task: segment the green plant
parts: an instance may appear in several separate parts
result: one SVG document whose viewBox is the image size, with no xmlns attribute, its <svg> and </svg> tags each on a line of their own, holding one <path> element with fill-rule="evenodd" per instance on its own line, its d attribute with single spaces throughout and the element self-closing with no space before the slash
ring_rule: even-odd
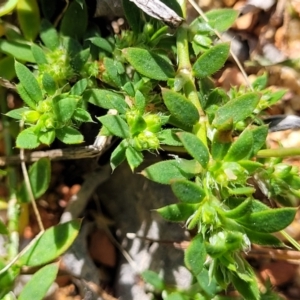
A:
<svg viewBox="0 0 300 300">
<path fill-rule="evenodd" d="M 228 30 L 237 17 L 237 12 L 229 9 L 214 10 L 196 19 L 189 25 L 184 22 L 176 29 L 171 29 L 162 22 L 149 17 L 128 0 L 123 0 L 125 15 L 131 28 L 117 35 L 104 38 L 97 27 L 89 23 L 85 1 L 73 1 L 65 12 L 58 31 L 49 21 L 49 11 L 45 10 L 46 1 L 41 1 L 44 18 L 41 22 L 38 44 L 32 42 L 30 49 L 25 39 L 30 40 L 33 35 L 27 34 L 27 27 L 20 23 L 25 37 L 16 41 L 10 38 L 0 40 L 0 51 L 16 58 L 15 62 L 3 58 L 0 64 L 6 62 L 14 67 L 18 81 L 17 90 L 24 102 L 24 107 L 7 112 L 6 116 L 19 120 L 25 127 L 16 138 L 16 147 L 23 149 L 33 149 L 42 144 L 50 145 L 56 138 L 67 144 L 77 144 L 84 141 L 79 129 L 81 123 L 94 121 L 86 105 L 90 103 L 108 110 L 115 110 L 117 114 L 107 114 L 97 118 L 102 125 L 99 135 L 119 137 L 121 141 L 111 155 L 110 163 L 113 170 L 126 159 L 133 172 L 144 160 L 143 151 L 157 152 L 163 150 L 175 152 L 174 158 L 157 163 L 146 168 L 141 174 L 158 183 L 170 185 L 179 202 L 156 210 L 167 221 L 184 222 L 188 229 L 197 232 L 185 253 L 185 264 L 192 272 L 200 285 L 204 278 L 209 283 L 219 287 L 213 290 L 214 296 L 221 288 L 226 290 L 231 283 L 245 299 L 261 299 L 253 269 L 241 253 L 249 251 L 252 243 L 280 247 L 285 245 L 271 233 L 282 230 L 294 220 L 296 209 L 291 207 L 300 192 L 299 170 L 282 162 L 281 154 L 273 150 L 267 150 L 266 139 L 269 127 L 262 123 L 260 116 L 263 111 L 280 100 L 284 92 L 273 92 L 266 88 L 267 78 L 264 74 L 248 87 L 234 87 L 228 92 L 214 86 L 211 76 L 224 66 L 230 51 L 229 43 L 217 43 L 216 32 Z M 47 182 L 42 183 L 36 173 L 42 164 L 50 164 L 45 160 L 40 160 L 28 170 L 34 198 L 39 196 L 46 190 Z M 1 274 L 11 283 L 22 265 L 28 265 L 28 250 L 18 262 Z M 186 18 L 186 1 L 167 0 L 163 2 L 174 10 L 181 17 Z M 278 202 L 282 207 L 272 209 L 255 198 L 257 185 L 268 198 Z M 44 264 L 60 254 L 72 241 L 71 236 L 61 249 L 53 252 L 53 256 L 29 265 L 33 266 Z M 19 201 L 29 201 L 28 188 L 24 185 L 20 188 Z M 211 299 L 212 295 L 200 288 L 199 299 Z M 57 272 L 54 264 L 43 268 L 40 272 Z M 19 61 L 31 62 L 35 65 L 31 70 Z M 78 220 L 64 226 L 75 226 L 78 231 Z"/>
</svg>

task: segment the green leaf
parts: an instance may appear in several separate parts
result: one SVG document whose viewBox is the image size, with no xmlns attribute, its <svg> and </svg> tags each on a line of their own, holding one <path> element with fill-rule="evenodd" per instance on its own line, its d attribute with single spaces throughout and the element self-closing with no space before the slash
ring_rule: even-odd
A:
<svg viewBox="0 0 300 300">
<path fill-rule="evenodd" d="M 166 81 L 170 78 L 172 78 L 176 75 L 172 65 L 160 56 L 145 49 L 137 48 L 127 48 L 122 50 L 122 52 L 128 62 L 141 74 L 152 79 Z"/>
<path fill-rule="evenodd" d="M 283 242 L 281 241 L 276 237 L 268 233 L 264 233 L 258 232 L 253 231 L 248 228 L 244 228 L 245 233 L 252 243 L 265 246 L 276 247 L 283 247 L 285 246 Z"/>
<path fill-rule="evenodd" d="M 56 137 L 61 141 L 66 144 L 78 144 L 83 142 L 84 140 L 83 135 L 76 129 L 72 127 L 68 126 L 69 127 L 64 127 L 56 130 Z"/>
<path fill-rule="evenodd" d="M 21 120 L 22 118 L 22 114 L 30 109 L 26 107 L 21 107 L 23 108 L 14 109 L 5 114 L 6 116 L 16 119 Z"/>
<path fill-rule="evenodd" d="M 199 119 L 199 114 L 197 109 L 187 98 L 180 94 L 171 90 L 166 89 L 162 89 L 162 96 L 165 104 L 172 115 L 180 122 L 186 125 L 188 125 L 193 126 Z"/>
<path fill-rule="evenodd" d="M 256 90 L 260 91 L 267 87 L 268 78 L 267 73 L 265 73 L 262 75 L 257 77 L 252 84 L 252 87 Z"/>
<path fill-rule="evenodd" d="M 230 45 L 227 43 L 221 43 L 211 48 L 199 57 L 196 61 L 193 66 L 193 70 L 194 74 L 197 78 L 203 78 L 209 76 L 213 74 L 223 67 L 228 57 L 230 49 Z"/>
<path fill-rule="evenodd" d="M 192 272 L 195 276 L 197 276 L 202 272 L 206 258 L 207 253 L 206 252 L 205 246 L 202 235 L 201 233 L 195 236 L 192 240 L 190 244 L 185 252 L 185 255 L 184 260 L 186 265 Z"/>
<path fill-rule="evenodd" d="M 224 213 L 223 213 L 226 218 L 237 219 L 242 217 L 250 213 L 251 213 L 252 207 L 252 198 L 249 198 L 242 202 L 236 207 L 228 211 L 224 211 Z"/>
<path fill-rule="evenodd" d="M 41 28 L 40 37 L 46 47 L 53 51 L 57 49 L 58 48 L 60 43 L 59 41 L 59 37 L 58 33 L 51 23 L 48 20 L 44 19 L 41 22 Z"/>
<path fill-rule="evenodd" d="M 134 86 L 132 82 L 126 82 L 122 87 L 122 89 L 125 93 L 131 97 L 134 97 L 135 95 L 135 91 Z M 135 101 L 136 103 L 136 100 Z"/>
<path fill-rule="evenodd" d="M 88 80 L 85 78 L 82 79 L 76 82 L 74 86 L 71 88 L 70 93 L 71 95 L 75 95 L 79 96 L 82 95 L 82 94 L 85 90 L 88 84 Z"/>
<path fill-rule="evenodd" d="M 62 22 L 61 20 L 60 32 L 65 36 L 72 37 L 76 39 L 81 39 L 84 35 L 86 31 L 88 23 L 88 14 L 87 7 L 84 1 L 83 6 L 83 7 L 75 1 L 73 1 L 69 6 L 63 17 Z"/>
<path fill-rule="evenodd" d="M 40 144 L 38 136 L 39 135 L 34 132 L 34 128 L 32 127 L 30 127 L 20 132 L 16 140 L 16 145 L 18 148 L 31 149 L 38 147 Z"/>
<path fill-rule="evenodd" d="M 0 220 L 0 234 L 4 234 L 7 235 L 9 233 L 7 228 L 4 223 Z"/>
<path fill-rule="evenodd" d="M 33 267 L 42 265 L 47 263 L 57 258 L 67 250 L 71 246 L 78 234 L 81 226 L 81 220 L 76 219 L 62 224 L 60 224 L 52 227 L 48 229 L 39 237 L 32 243 L 30 245 L 26 252 L 21 255 L 18 262 L 22 266 L 28 266 Z"/>
<path fill-rule="evenodd" d="M 125 78 L 124 76 L 125 70 L 120 70 L 121 68 L 123 69 L 123 65 L 119 62 L 110 58 L 106 57 L 103 59 L 103 63 L 105 71 L 102 75 L 102 80 L 106 82 L 111 85 L 116 86 L 120 88 L 124 85 Z"/>
<path fill-rule="evenodd" d="M 182 146 L 182 142 L 179 139 L 177 135 L 180 131 L 181 130 L 173 129 L 167 129 L 160 131 L 157 135 L 157 136 L 161 144 L 163 144 L 173 146 Z"/>
<path fill-rule="evenodd" d="M 238 138 L 230 147 L 227 153 L 224 158 L 224 161 L 231 161 L 235 162 L 244 159 L 250 159 L 253 152 L 253 138 L 252 133 L 251 131 L 246 129 L 242 133 Z"/>
<path fill-rule="evenodd" d="M 18 20 L 19 25 L 24 37 L 28 40 L 33 42 L 36 38 L 39 32 L 40 24 L 40 11 L 38 5 L 37 0 L 19 0 L 16 8 Z"/>
<path fill-rule="evenodd" d="M 50 130 L 46 132 L 40 132 L 39 135 L 39 140 L 41 143 L 50 146 L 48 145 L 52 144 L 55 138 L 55 130 Z"/>
<path fill-rule="evenodd" d="M 196 184 L 190 181 L 184 180 L 177 180 L 171 183 L 171 187 L 173 192 L 180 201 L 186 203 L 199 203 L 204 199 L 205 195 L 205 193 L 203 189 Z"/>
<path fill-rule="evenodd" d="M 113 48 L 111 44 L 105 39 L 101 37 L 92 37 L 94 38 L 90 38 L 87 40 L 91 41 L 92 44 L 103 50 L 109 52 L 107 53 L 111 53 L 113 52 Z"/>
<path fill-rule="evenodd" d="M 205 14 L 208 19 L 208 22 L 210 26 L 219 32 L 221 32 L 225 31 L 231 27 L 233 25 L 239 14 L 240 13 L 236 10 L 227 8 L 223 8 L 221 9 L 217 9 L 211 10 Z"/>
<path fill-rule="evenodd" d="M 141 152 L 139 152 L 132 147 L 130 146 L 126 149 L 125 156 L 126 154 L 127 161 L 132 171 L 140 165 L 143 161 L 143 156 Z"/>
<path fill-rule="evenodd" d="M 24 102 L 26 104 L 31 108 L 35 110 L 36 108 L 36 102 L 33 100 L 31 98 L 27 92 L 24 87 L 20 82 L 18 85 L 17 83 L 17 91 L 19 95 Z"/>
<path fill-rule="evenodd" d="M 39 65 L 48 64 L 46 56 L 42 48 L 35 44 L 32 44 L 31 49 L 33 56 L 37 64 Z"/>
<path fill-rule="evenodd" d="M 127 104 L 126 104 L 123 96 L 114 92 L 104 89 L 90 89 L 85 91 L 83 95 L 83 99 L 87 100 L 88 102 L 103 108 L 108 109 L 115 109 L 120 113 L 125 113 L 127 108 Z"/>
<path fill-rule="evenodd" d="M 51 175 L 51 167 L 50 160 L 47 158 L 41 158 L 30 167 L 28 172 L 29 178 L 30 183 L 34 198 L 36 199 L 43 195 L 45 193 L 49 186 Z M 21 186 L 18 194 L 21 202 L 30 202 L 30 198 L 27 191 L 27 188 L 24 182 L 23 182 Z"/>
<path fill-rule="evenodd" d="M 128 147 L 128 143 L 126 140 L 122 140 L 122 141 L 116 148 L 112 153 L 110 159 L 110 163 L 112 170 L 112 171 L 124 161 L 126 157 L 125 155 L 127 147 Z"/>
<path fill-rule="evenodd" d="M 59 95 L 53 98 L 53 110 L 58 122 L 65 123 L 71 119 L 77 107 L 78 100 L 75 98 L 62 98 L 61 100 L 61 95 Z"/>
<path fill-rule="evenodd" d="M 193 215 L 199 206 L 198 204 L 192 204 L 181 203 L 177 204 L 173 204 L 157 209 L 157 212 L 165 219 L 169 221 L 176 222 L 183 222 L 187 220 L 191 215 Z"/>
<path fill-rule="evenodd" d="M 143 94 L 138 90 L 137 90 L 135 94 L 134 102 L 135 106 L 140 112 L 140 113 L 144 113 L 146 106 L 146 100 Z"/>
<path fill-rule="evenodd" d="M 163 280 L 162 280 L 158 274 L 150 270 L 146 270 L 141 273 L 143 274 L 141 274 L 144 281 L 150 284 L 154 287 L 155 291 L 160 292 L 164 290 L 165 289 L 165 285 Z"/>
<path fill-rule="evenodd" d="M 15 68 L 17 76 L 23 87 L 26 91 L 31 99 L 37 103 L 43 99 L 42 91 L 41 90 L 39 86 L 38 82 L 34 76 L 27 67 L 20 63 L 16 61 L 15 62 Z"/>
<path fill-rule="evenodd" d="M 30 299 L 41 300 L 45 297 L 50 287 L 56 278 L 58 271 L 59 267 L 58 263 L 54 263 L 54 264 L 47 265 L 42 268 L 36 272 L 26 284 L 19 295 L 18 300 L 26 300 Z"/>
<path fill-rule="evenodd" d="M 0 52 L 7 54 L 14 57 L 16 59 L 21 61 L 35 63 L 35 60 L 32 54 L 31 47 L 27 44 L 9 40 L 4 39 L 0 39 Z"/>
<path fill-rule="evenodd" d="M 226 127 L 226 125 L 230 120 L 234 124 L 245 119 L 246 118 L 251 115 L 256 107 L 259 101 L 259 95 L 256 93 L 248 93 L 228 102 L 223 106 L 218 109 L 215 115 L 215 118 L 212 124 L 215 128 L 220 129 L 229 129 L 224 127 L 224 123 Z"/>
<path fill-rule="evenodd" d="M 234 273 L 232 273 L 231 276 L 233 285 L 244 298 L 244 299 L 251 300 L 256 300 L 260 299 L 258 286 L 254 275 L 253 274 L 253 279 L 250 281 L 246 281 L 242 280 L 239 276 Z"/>
<path fill-rule="evenodd" d="M 265 145 L 268 133 L 268 125 L 263 125 L 265 126 L 260 126 L 252 130 L 253 140 L 253 156 L 256 155 L 259 150 Z"/>
<path fill-rule="evenodd" d="M 277 232 L 285 228 L 294 220 L 297 209 L 293 208 L 280 208 L 276 209 L 270 209 L 258 212 L 253 213 L 237 220 L 240 224 L 254 231 L 266 233 L 270 233 Z"/>
<path fill-rule="evenodd" d="M 239 160 L 239 162 L 238 163 L 245 169 L 250 173 L 248 174 L 253 174 L 256 170 L 263 167 L 263 164 L 260 163 L 255 161 L 247 160 Z M 255 141 L 254 142 L 255 144 Z"/>
<path fill-rule="evenodd" d="M 127 138 L 130 136 L 129 129 L 128 125 L 127 124 L 120 116 L 116 115 L 106 115 L 98 118 L 98 120 L 114 135 L 123 138 Z"/>
<path fill-rule="evenodd" d="M 71 65 L 75 72 L 81 72 L 84 67 L 84 66 L 87 62 L 90 56 L 90 49 L 88 48 L 83 50 L 82 50 L 75 54 L 75 55 L 71 61 Z"/>
<path fill-rule="evenodd" d="M 49 73 L 43 73 L 43 77 L 42 80 L 43 86 L 45 90 L 48 95 L 54 95 L 57 89 L 56 83 L 53 78 Z"/>
<path fill-rule="evenodd" d="M 205 169 L 209 161 L 209 153 L 207 148 L 204 144 L 198 137 L 191 133 L 185 132 L 181 132 L 177 134 L 183 145 L 189 154 L 200 163 L 203 167 Z"/>
<path fill-rule="evenodd" d="M 196 276 L 198 284 L 199 284 L 201 289 L 208 297 L 207 299 L 213 299 L 216 294 L 221 290 L 220 285 L 219 287 L 215 279 L 216 278 L 210 278 L 208 271 L 204 268 L 203 269 L 197 276 Z M 202 298 L 198 299 L 200 300 Z"/>
<path fill-rule="evenodd" d="M 217 130 L 214 135 L 212 143 L 211 154 L 214 160 L 223 160 L 224 156 L 226 155 L 232 143 L 231 144 L 232 135 L 231 130 L 227 131 L 225 131 Z"/>
<path fill-rule="evenodd" d="M 167 160 L 165 161 L 159 162 L 148 167 L 141 172 L 141 176 L 142 175 L 151 180 L 162 184 L 169 184 L 174 180 L 179 180 L 188 179 L 194 176 L 194 174 L 185 172 L 179 168 L 181 163 L 177 160 Z"/>
<path fill-rule="evenodd" d="M 93 122 L 93 121 L 90 114 L 85 110 L 81 108 L 77 108 L 74 113 L 72 118 L 77 121 L 82 122 Z"/>
<path fill-rule="evenodd" d="M 127 21 L 128 21 L 129 25 L 135 34 L 137 35 L 140 31 L 142 23 L 143 22 L 140 15 L 140 11 L 139 9 L 132 1 L 128 0 L 122 0 L 123 7 L 125 16 Z"/>
</svg>

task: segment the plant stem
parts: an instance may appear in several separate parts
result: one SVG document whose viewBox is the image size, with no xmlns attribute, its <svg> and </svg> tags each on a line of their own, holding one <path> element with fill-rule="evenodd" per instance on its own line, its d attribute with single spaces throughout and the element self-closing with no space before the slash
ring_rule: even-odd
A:
<svg viewBox="0 0 300 300">
<path fill-rule="evenodd" d="M 19 244 L 19 223 L 20 207 L 17 201 L 16 195 L 17 177 L 15 168 L 11 167 L 7 167 L 7 178 L 9 190 L 9 196 L 7 212 L 8 222 L 7 226 L 9 232 L 8 255 L 8 259 L 12 259 L 18 254 Z M 9 131 L 10 125 L 8 118 L 4 115 L 2 115 L 3 131 L 4 140 L 5 148 L 5 152 L 6 156 L 12 155 L 12 139 Z M 0 87 L 0 103 L 1 111 L 3 114 L 8 111 L 6 99 L 6 93 L 4 88 Z"/>
<path fill-rule="evenodd" d="M 278 157 L 282 157 L 282 158 L 286 157 L 295 156 L 299 156 L 300 154 L 300 148 L 296 148 L 296 147 L 294 148 L 287 148 L 269 149 L 265 149 L 258 151 L 257 155 L 256 156 L 260 158 Z"/>
</svg>

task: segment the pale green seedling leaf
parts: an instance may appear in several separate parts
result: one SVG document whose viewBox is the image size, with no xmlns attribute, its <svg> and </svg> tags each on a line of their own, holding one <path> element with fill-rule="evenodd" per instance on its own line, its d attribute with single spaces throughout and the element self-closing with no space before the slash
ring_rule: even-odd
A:
<svg viewBox="0 0 300 300">
<path fill-rule="evenodd" d="M 31 149 L 38 147 L 40 144 L 38 136 L 34 131 L 32 126 L 20 132 L 16 140 L 16 145 L 18 148 Z"/>
<path fill-rule="evenodd" d="M 65 127 L 56 130 L 56 137 L 61 141 L 66 144 L 78 144 L 83 142 L 84 140 L 83 135 L 76 129 L 72 127 L 68 126 L 69 127 Z"/>
<path fill-rule="evenodd" d="M 196 184 L 190 181 L 184 180 L 177 180 L 171 183 L 171 187 L 173 192 L 180 201 L 186 203 L 199 203 L 204 199 L 205 195 L 205 193 L 203 189 Z"/>
<path fill-rule="evenodd" d="M 200 234 L 199 232 L 192 240 L 190 244 L 185 252 L 185 255 L 184 260 L 186 265 L 192 272 L 195 276 L 199 275 L 203 269 L 206 258 L 206 251 L 205 246 L 201 232 Z"/>
<path fill-rule="evenodd" d="M 123 138 L 127 138 L 130 136 L 129 129 L 129 128 L 126 122 L 120 116 L 116 115 L 106 115 L 98 118 L 98 120 L 114 135 Z"/>
<path fill-rule="evenodd" d="M 209 161 L 209 153 L 207 148 L 205 145 L 198 137 L 191 133 L 185 132 L 181 132 L 177 134 L 177 135 L 185 148 L 190 155 L 195 159 L 205 168 L 207 165 Z"/>
<path fill-rule="evenodd" d="M 57 258 L 67 250 L 71 246 L 78 234 L 81 226 L 81 220 L 76 219 L 62 224 L 60 224 L 52 227 L 48 229 L 39 237 L 32 243 L 30 245 L 26 252 L 21 255 L 18 261 L 20 265 L 33 267 L 42 265 L 47 263 Z"/>
<path fill-rule="evenodd" d="M 172 65 L 160 56 L 156 54 L 145 49 L 137 48 L 127 48 L 122 50 L 123 54 L 128 62 L 141 74 L 147 77 L 152 79 L 166 81 L 170 78 L 172 78 L 176 75 Z"/>
<path fill-rule="evenodd" d="M 221 43 L 211 48 L 199 57 L 196 61 L 193 66 L 193 70 L 194 74 L 197 78 L 203 78 L 212 75 L 223 67 L 228 57 L 230 49 L 230 45 L 227 43 Z"/>
<path fill-rule="evenodd" d="M 126 156 L 127 161 L 132 171 L 140 165 L 143 161 L 143 154 L 134 149 L 133 147 L 129 146 L 126 150 L 125 154 Z"/>
<path fill-rule="evenodd" d="M 162 89 L 162 96 L 165 104 L 173 117 L 182 123 L 186 125 L 190 125 L 191 126 L 195 124 L 199 119 L 199 114 L 197 109 L 187 98 L 180 94 L 174 91 L 167 89 Z"/>
<path fill-rule="evenodd" d="M 28 68 L 22 64 L 16 61 L 15 64 L 15 68 L 17 76 L 21 83 L 24 88 L 32 100 L 36 102 L 36 103 L 42 100 L 43 98 L 42 92 L 39 85 L 37 80 Z"/>
<path fill-rule="evenodd" d="M 34 198 L 36 199 L 43 195 L 45 193 L 49 186 L 51 175 L 51 167 L 50 160 L 47 158 L 41 158 L 30 167 L 28 172 L 29 178 L 30 183 Z M 23 182 L 20 188 L 19 195 L 19 197 L 21 202 L 29 202 L 30 200 L 25 183 Z"/>
<path fill-rule="evenodd" d="M 157 212 L 165 219 L 169 221 L 176 222 L 181 222 L 185 221 L 196 211 L 199 206 L 198 204 L 197 204 L 177 203 L 179 204 L 173 204 L 157 209 Z"/>
<path fill-rule="evenodd" d="M 45 297 L 50 287 L 56 278 L 58 271 L 59 267 L 58 263 L 53 263 L 55 264 L 50 264 L 45 266 L 36 272 L 26 284 L 19 295 L 18 300 L 29 300 L 27 299 L 41 300 Z"/>
</svg>

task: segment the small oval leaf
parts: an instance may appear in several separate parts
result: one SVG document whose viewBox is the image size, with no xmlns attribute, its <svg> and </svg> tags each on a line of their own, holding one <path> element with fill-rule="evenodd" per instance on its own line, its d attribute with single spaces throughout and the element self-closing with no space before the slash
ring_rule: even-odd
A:
<svg viewBox="0 0 300 300">
<path fill-rule="evenodd" d="M 98 120 L 114 135 L 123 138 L 127 138 L 130 136 L 128 124 L 119 116 L 117 115 L 106 115 L 98 118 Z"/>
<path fill-rule="evenodd" d="M 166 81 L 170 78 L 172 78 L 176 75 L 172 65 L 170 63 L 160 56 L 145 49 L 137 48 L 127 48 L 122 50 L 123 54 L 129 63 L 141 74 L 152 79 Z"/>
<path fill-rule="evenodd" d="M 179 200 L 185 203 L 199 203 L 204 199 L 205 195 L 205 194 L 204 190 L 195 183 L 185 180 L 178 180 L 171 183 L 171 187 L 173 192 Z"/>
<path fill-rule="evenodd" d="M 191 133 L 185 132 L 181 132 L 177 134 L 179 138 L 183 144 L 188 153 L 195 159 L 205 168 L 207 165 L 209 161 L 209 153 L 207 148 L 204 144 L 198 137 Z"/>
<path fill-rule="evenodd" d="M 209 76 L 213 74 L 223 67 L 228 57 L 230 49 L 230 45 L 227 43 L 221 43 L 211 48 L 199 57 L 196 61 L 193 66 L 193 71 L 196 77 L 199 78 L 203 78 Z"/>
<path fill-rule="evenodd" d="M 32 266 L 30 267 L 39 266 L 45 264 L 60 256 L 62 254 L 69 248 L 74 241 L 78 234 L 81 226 L 81 220 L 75 220 L 54 226 L 48 229 L 31 244 L 25 253 L 22 254 L 19 259 L 19 264 L 23 266 Z"/>
<path fill-rule="evenodd" d="M 59 267 L 60 266 L 56 263 L 53 264 L 47 265 L 42 268 L 36 272 L 26 284 L 23 288 L 18 298 L 18 300 L 26 300 L 31 299 L 40 300 L 44 299 L 44 298 L 48 291 L 51 285 L 54 281 L 56 278 L 58 271 Z"/>
<path fill-rule="evenodd" d="M 207 253 L 206 252 L 205 245 L 203 239 L 202 234 L 200 233 L 193 238 L 190 244 L 185 252 L 185 255 L 184 260 L 186 265 L 192 272 L 195 276 L 199 275 L 203 269 L 206 258 Z"/>
<path fill-rule="evenodd" d="M 165 104 L 170 112 L 174 117 L 176 119 L 182 123 L 186 125 L 188 125 L 193 126 L 199 119 L 199 114 L 197 109 L 187 98 L 180 94 L 171 90 L 166 89 L 162 89 L 162 96 Z"/>
<path fill-rule="evenodd" d="M 157 209 L 157 212 L 165 219 L 169 221 L 176 222 L 183 222 L 187 220 L 197 209 L 199 205 L 197 204 L 192 204 L 180 203 L 178 204 L 173 204 Z"/>
</svg>

